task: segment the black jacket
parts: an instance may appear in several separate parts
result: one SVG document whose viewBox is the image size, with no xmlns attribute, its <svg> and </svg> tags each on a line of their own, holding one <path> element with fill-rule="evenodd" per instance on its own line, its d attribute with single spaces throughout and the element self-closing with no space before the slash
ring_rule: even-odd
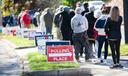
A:
<svg viewBox="0 0 128 76">
<path fill-rule="evenodd" d="M 105 28 L 105 31 L 108 36 L 108 39 L 121 39 L 121 29 L 122 17 L 120 15 L 118 21 L 112 21 L 111 18 L 108 18 Z"/>
</svg>

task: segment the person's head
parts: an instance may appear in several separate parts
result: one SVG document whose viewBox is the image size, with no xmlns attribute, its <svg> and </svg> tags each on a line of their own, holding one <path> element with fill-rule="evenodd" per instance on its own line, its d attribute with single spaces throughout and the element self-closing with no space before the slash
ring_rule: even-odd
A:
<svg viewBox="0 0 128 76">
<path fill-rule="evenodd" d="M 102 14 L 108 14 L 107 8 L 101 10 Z"/>
<path fill-rule="evenodd" d="M 98 19 L 102 14 L 100 10 L 96 10 L 94 13 L 94 17 Z"/>
<path fill-rule="evenodd" d="M 81 7 L 82 5 L 82 3 L 80 1 L 76 3 L 76 7 Z"/>
<path fill-rule="evenodd" d="M 88 4 L 87 2 L 84 2 L 83 5 L 85 9 L 87 9 L 89 5 Z"/>
<path fill-rule="evenodd" d="M 101 10 L 106 9 L 106 4 L 103 4 L 101 8 Z"/>
<path fill-rule="evenodd" d="M 119 13 L 119 8 L 116 6 L 112 7 L 112 8 L 110 12 L 110 14 L 111 20 L 115 21 L 119 21 L 118 20 L 120 14 Z"/>
<path fill-rule="evenodd" d="M 89 6 L 89 12 L 94 12 L 95 11 L 95 7 L 93 6 Z"/>
<path fill-rule="evenodd" d="M 82 11 L 81 7 L 76 7 L 75 12 L 77 14 L 81 14 L 82 12 Z"/>
<path fill-rule="evenodd" d="M 29 10 L 25 10 L 25 13 L 29 13 Z"/>
</svg>

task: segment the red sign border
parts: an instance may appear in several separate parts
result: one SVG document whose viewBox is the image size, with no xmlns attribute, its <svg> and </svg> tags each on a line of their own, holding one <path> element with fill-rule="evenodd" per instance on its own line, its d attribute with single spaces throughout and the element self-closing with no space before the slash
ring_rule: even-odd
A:
<svg viewBox="0 0 128 76">
<path fill-rule="evenodd" d="M 75 62 L 75 50 L 73 45 L 59 45 L 57 46 L 47 46 L 46 48 L 48 49 L 50 47 L 64 47 L 64 46 L 68 47 L 66 46 L 70 47 L 68 46 L 72 47 L 73 53 L 73 61 L 68 61 L 56 62 L 55 61 L 51 62 L 48 61 L 48 55 L 45 56 L 47 56 L 47 62 L 50 63 L 60 63 L 71 62 Z M 48 51 L 46 49 L 47 55 L 48 53 Z"/>
</svg>

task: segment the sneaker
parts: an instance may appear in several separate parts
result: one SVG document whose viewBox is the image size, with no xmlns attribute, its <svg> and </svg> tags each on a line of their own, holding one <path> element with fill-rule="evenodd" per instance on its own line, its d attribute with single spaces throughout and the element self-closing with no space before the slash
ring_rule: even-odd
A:
<svg viewBox="0 0 128 76">
<path fill-rule="evenodd" d="M 85 62 L 87 62 L 92 63 L 92 59 L 86 59 Z"/>
<path fill-rule="evenodd" d="M 119 68 L 123 68 L 124 67 L 120 64 L 117 64 L 118 69 Z"/>
<path fill-rule="evenodd" d="M 82 55 L 79 56 L 82 58 L 84 58 L 84 56 Z"/>
<path fill-rule="evenodd" d="M 101 60 L 99 57 L 98 60 L 97 58 L 95 64 L 100 64 Z"/>
<path fill-rule="evenodd" d="M 110 69 L 115 69 L 119 66 L 116 64 L 112 65 L 114 66 L 110 66 Z"/>
<path fill-rule="evenodd" d="M 104 64 L 107 64 L 107 60 L 105 58 L 103 61 Z"/>
</svg>

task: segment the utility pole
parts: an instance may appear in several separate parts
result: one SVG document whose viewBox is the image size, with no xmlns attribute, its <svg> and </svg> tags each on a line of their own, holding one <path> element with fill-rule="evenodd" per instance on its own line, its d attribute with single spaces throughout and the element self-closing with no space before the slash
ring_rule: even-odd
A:
<svg viewBox="0 0 128 76">
<path fill-rule="evenodd" d="M 128 44 L 128 0 L 123 0 L 124 6 L 124 24 L 125 36 L 125 43 Z"/>
</svg>

